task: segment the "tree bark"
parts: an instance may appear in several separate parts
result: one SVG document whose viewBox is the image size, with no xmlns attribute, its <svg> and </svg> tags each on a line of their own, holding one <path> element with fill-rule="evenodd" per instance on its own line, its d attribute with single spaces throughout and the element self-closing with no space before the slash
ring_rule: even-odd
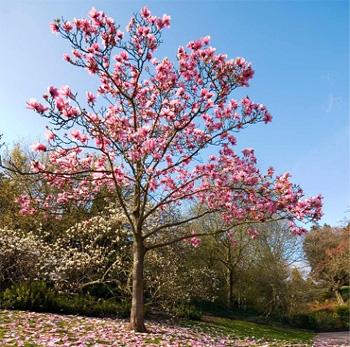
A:
<svg viewBox="0 0 350 347">
<path fill-rule="evenodd" d="M 130 320 L 130 328 L 136 332 L 145 332 L 146 330 L 144 322 L 144 267 L 145 249 L 142 240 L 135 239 L 133 246 L 133 260 L 132 283 L 132 300 Z"/>
<path fill-rule="evenodd" d="M 230 269 L 228 269 L 227 272 L 227 282 L 228 286 L 227 299 L 227 305 L 229 309 L 232 309 L 233 307 L 233 283 L 234 285 L 233 276 L 233 271 Z"/>
<path fill-rule="evenodd" d="M 230 244 L 228 244 L 227 249 L 227 257 L 226 261 L 227 273 L 227 284 L 228 288 L 227 295 L 227 305 L 228 309 L 232 309 L 233 307 L 233 271 L 231 267 L 232 259 L 231 247 Z"/>
</svg>

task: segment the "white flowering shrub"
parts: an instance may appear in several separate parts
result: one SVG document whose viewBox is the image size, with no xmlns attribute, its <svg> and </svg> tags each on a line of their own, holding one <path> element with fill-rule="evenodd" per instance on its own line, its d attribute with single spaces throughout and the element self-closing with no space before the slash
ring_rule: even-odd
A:
<svg viewBox="0 0 350 347">
<path fill-rule="evenodd" d="M 48 265 L 47 258 L 50 253 L 51 249 L 50 245 L 46 244 L 40 237 L 31 232 L 24 232 L 20 230 L 13 230 L 5 228 L 0 228 L 0 288 L 2 288 L 13 283 L 27 281 L 31 281 L 35 279 L 41 279 L 43 274 L 47 271 L 46 268 Z"/>
<path fill-rule="evenodd" d="M 34 232 L 25 232 L 18 230 L 0 229 L 0 284 L 3 288 L 13 283 L 37 280 L 43 280 L 53 283 L 55 289 L 72 292 L 87 289 L 94 285 L 103 285 L 110 284 L 114 288 L 118 288 L 120 293 L 127 291 L 130 257 L 130 246 L 131 240 L 129 236 L 127 224 L 124 218 L 115 208 L 110 207 L 101 213 L 83 222 L 79 222 L 56 236 L 39 229 Z"/>
<path fill-rule="evenodd" d="M 131 272 L 131 253 L 132 240 L 129 226 L 126 219 L 118 208 L 110 206 L 97 215 L 78 223 L 63 231 L 47 231 L 40 227 L 30 233 L 18 230 L 0 229 L 0 290 L 12 284 L 27 281 L 42 280 L 53 286 L 58 291 L 70 293 L 83 291 L 98 295 L 102 292 L 108 292 L 122 300 L 130 298 Z M 215 299 L 219 290 L 219 283 L 217 274 L 196 256 L 196 251 L 191 243 L 183 242 L 173 246 L 147 252 L 145 270 L 146 301 L 163 309 L 170 309 L 176 306 L 179 302 L 188 303 L 194 298 L 211 301 Z M 160 222 L 158 216 L 148 222 L 153 225 L 146 225 L 150 228 Z"/>
<path fill-rule="evenodd" d="M 131 241 L 127 224 L 123 216 L 114 208 L 110 208 L 102 214 L 93 217 L 87 220 L 76 224 L 59 235 L 57 239 L 52 245 L 52 253 L 50 262 L 54 265 L 51 270 L 50 277 L 59 289 L 72 290 L 79 290 L 95 284 L 105 284 L 112 283 L 113 287 L 124 288 L 127 284 L 129 270 Z"/>
</svg>

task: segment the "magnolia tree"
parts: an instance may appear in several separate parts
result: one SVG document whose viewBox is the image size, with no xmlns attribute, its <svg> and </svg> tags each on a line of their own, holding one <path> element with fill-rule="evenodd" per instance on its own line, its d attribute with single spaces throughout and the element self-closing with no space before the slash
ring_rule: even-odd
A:
<svg viewBox="0 0 350 347">
<path fill-rule="evenodd" d="M 93 8 L 86 17 L 72 21 L 56 20 L 50 24 L 53 33 L 58 34 L 72 46 L 72 52 L 63 56 L 65 61 L 86 71 L 98 80 L 97 91 L 88 91 L 83 100 L 68 86 L 58 87 L 50 86 L 44 96 L 44 104 L 31 98 L 26 105 L 48 120 L 47 143 L 33 144 L 33 151 L 48 151 L 49 163 L 34 161 L 32 167 L 33 172 L 43 177 L 58 192 L 45 197 L 23 195 L 19 200 L 23 213 L 32 213 L 39 209 L 62 210 L 65 204 L 75 201 L 86 204 L 103 188 L 113 192 L 129 224 L 133 242 L 133 251 L 131 329 L 144 332 L 144 258 L 148 251 L 181 241 L 188 240 L 198 247 L 199 238 L 209 233 L 193 231 L 191 223 L 211 213 L 220 213 L 225 225 L 210 232 L 215 234 L 227 232 L 238 224 L 255 223 L 272 219 L 288 219 L 294 234 L 305 232 L 300 223 L 318 220 L 321 215 L 321 196 L 304 199 L 302 189 L 290 182 L 288 173 L 276 177 L 271 167 L 265 174 L 258 170 L 253 149 L 244 149 L 242 157 L 234 152 L 236 140 L 233 134 L 252 124 L 271 121 L 271 115 L 265 107 L 246 97 L 239 101 L 230 97 L 237 87 L 246 87 L 254 72 L 250 63 L 242 58 L 229 59 L 210 46 L 210 37 L 204 37 L 179 48 L 175 59 L 157 59 L 156 54 L 161 42 L 162 31 L 170 26 L 170 16 L 155 17 L 146 7 L 132 17 L 124 34 L 111 17 Z M 181 210 L 181 218 L 167 217 L 167 211 Z"/>
</svg>

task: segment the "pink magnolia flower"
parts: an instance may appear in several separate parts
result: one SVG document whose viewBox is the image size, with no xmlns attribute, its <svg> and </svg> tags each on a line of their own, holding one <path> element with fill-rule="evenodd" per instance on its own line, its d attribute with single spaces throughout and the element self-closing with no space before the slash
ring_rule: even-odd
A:
<svg viewBox="0 0 350 347">
<path fill-rule="evenodd" d="M 237 144 L 237 140 L 235 136 L 231 135 L 228 135 L 227 137 L 228 141 L 232 144 L 230 145 L 235 145 Z"/>
<path fill-rule="evenodd" d="M 27 103 L 27 108 L 30 109 L 34 110 L 39 113 L 42 114 L 46 111 L 48 110 L 48 108 L 43 106 L 42 104 L 38 102 L 34 99 L 30 99 Z"/>
<path fill-rule="evenodd" d="M 66 53 L 63 55 L 63 59 L 68 62 L 71 62 L 71 57 Z"/>
<path fill-rule="evenodd" d="M 197 248 L 201 245 L 201 240 L 197 237 L 192 237 L 190 240 L 190 245 L 191 243 L 192 247 Z"/>
<path fill-rule="evenodd" d="M 158 28 L 158 29 L 162 29 L 166 27 L 170 27 L 170 21 L 171 17 L 165 14 L 164 14 L 162 18 L 158 18 L 158 19 L 156 23 L 156 24 Z"/>
<path fill-rule="evenodd" d="M 64 87 L 63 85 L 59 91 L 59 93 L 60 95 L 68 97 L 73 98 L 74 96 L 71 89 L 68 85 L 65 85 Z"/>
<path fill-rule="evenodd" d="M 253 239 L 256 239 L 259 235 L 259 233 L 257 229 L 253 228 L 249 228 L 247 231 L 248 235 Z"/>
<path fill-rule="evenodd" d="M 263 118 L 263 120 L 266 124 L 272 121 L 272 115 L 268 112 L 266 112 Z"/>
<path fill-rule="evenodd" d="M 45 166 L 41 163 L 38 161 L 33 161 L 31 164 L 33 172 L 39 172 L 44 170 L 45 168 Z"/>
<path fill-rule="evenodd" d="M 52 33 L 56 33 L 59 32 L 59 27 L 57 23 L 55 22 L 50 22 L 49 25 Z"/>
<path fill-rule="evenodd" d="M 50 97 L 57 98 L 59 95 L 59 93 L 57 88 L 52 86 L 51 85 L 48 89 L 49 96 L 50 95 L 52 96 Z"/>
<path fill-rule="evenodd" d="M 88 139 L 87 135 L 83 134 L 78 130 L 73 130 L 71 133 L 72 137 L 79 141 L 83 143 L 86 143 Z"/>
<path fill-rule="evenodd" d="M 275 171 L 273 167 L 269 167 L 267 172 L 268 176 L 272 177 L 274 173 L 274 171 Z"/>
<path fill-rule="evenodd" d="M 152 153 L 155 149 L 157 145 L 157 143 L 155 139 L 148 139 L 148 140 L 144 142 L 143 147 L 143 151 L 146 153 Z"/>
<path fill-rule="evenodd" d="M 51 130 L 47 130 L 45 133 L 45 136 L 48 141 L 54 140 L 56 137 L 56 136 Z"/>
<path fill-rule="evenodd" d="M 148 18 L 151 14 L 150 10 L 146 7 L 146 6 L 142 8 L 141 13 L 141 14 L 144 18 Z"/>
<path fill-rule="evenodd" d="M 67 21 L 63 23 L 62 27 L 65 31 L 69 32 L 73 29 L 73 25 L 68 21 Z"/>
<path fill-rule="evenodd" d="M 32 151 L 40 151 L 44 152 L 48 149 L 47 148 L 44 144 L 38 143 L 36 143 L 31 146 Z"/>
<path fill-rule="evenodd" d="M 99 16 L 99 12 L 97 11 L 95 7 L 92 7 L 88 14 L 91 18 L 97 18 Z"/>
<path fill-rule="evenodd" d="M 96 61 L 93 57 L 89 56 L 91 57 L 87 57 L 86 63 L 88 72 L 91 74 L 95 74 L 99 71 L 98 66 Z"/>
<path fill-rule="evenodd" d="M 96 96 L 94 95 L 93 94 L 93 93 L 89 91 L 88 93 L 87 91 L 87 102 L 93 105 L 94 105 L 94 104 L 96 100 Z"/>
<path fill-rule="evenodd" d="M 254 153 L 254 149 L 252 148 L 246 148 L 242 150 L 243 155 L 247 157 L 253 155 Z"/>
</svg>

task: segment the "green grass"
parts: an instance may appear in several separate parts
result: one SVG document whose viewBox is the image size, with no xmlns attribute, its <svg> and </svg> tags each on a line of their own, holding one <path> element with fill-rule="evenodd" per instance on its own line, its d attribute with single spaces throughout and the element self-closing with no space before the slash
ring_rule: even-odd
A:
<svg viewBox="0 0 350 347">
<path fill-rule="evenodd" d="M 145 339 L 144 342 L 145 343 L 149 344 L 153 344 L 154 346 L 154 344 L 158 345 L 162 342 L 161 339 L 156 337 L 156 338 Z"/>
<path fill-rule="evenodd" d="M 201 322 L 186 322 L 185 324 L 194 328 L 198 328 L 206 332 L 215 330 L 226 335 L 232 335 L 241 338 L 250 337 L 254 336 L 256 339 L 261 340 L 275 342 L 298 344 L 311 345 L 313 338 L 315 334 L 313 332 L 297 329 L 282 327 L 278 327 L 270 325 L 254 323 L 237 319 L 233 319 L 210 316 L 204 316 Z"/>
</svg>

